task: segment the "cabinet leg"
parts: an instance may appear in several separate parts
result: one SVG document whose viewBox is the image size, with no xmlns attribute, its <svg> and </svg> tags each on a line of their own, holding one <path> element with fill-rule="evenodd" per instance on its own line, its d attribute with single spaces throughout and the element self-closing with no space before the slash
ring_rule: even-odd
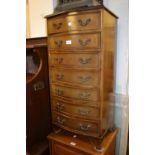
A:
<svg viewBox="0 0 155 155">
<path fill-rule="evenodd" d="M 95 146 L 94 147 L 95 151 L 99 152 L 103 152 L 104 150 L 104 148 L 102 144 L 103 139 L 99 139 L 97 140 L 96 138 Z"/>
<path fill-rule="evenodd" d="M 102 136 L 103 137 L 97 138 L 91 138 L 89 139 L 91 143 L 94 147 L 94 150 L 98 152 L 103 152 L 104 150 L 103 144 L 102 143 L 105 136 L 108 132 L 108 130 L 106 130 Z"/>
</svg>

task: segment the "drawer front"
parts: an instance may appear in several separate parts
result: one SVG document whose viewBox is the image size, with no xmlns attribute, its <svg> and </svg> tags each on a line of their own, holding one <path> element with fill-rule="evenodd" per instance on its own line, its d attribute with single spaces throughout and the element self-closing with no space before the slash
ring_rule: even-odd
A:
<svg viewBox="0 0 155 155">
<path fill-rule="evenodd" d="M 94 107 L 95 108 L 100 107 L 100 102 L 93 101 L 95 102 L 92 101 L 90 102 L 91 101 L 80 100 L 67 98 L 63 98 L 63 99 L 58 96 L 59 97 L 53 97 L 52 100 L 54 100 L 58 102 L 66 102 L 70 104 L 73 104 L 79 106 L 83 106 Z"/>
<path fill-rule="evenodd" d="M 47 23 L 48 25 L 48 32 L 49 34 L 52 33 L 65 32 L 75 30 L 87 30 L 100 29 L 101 22 L 100 18 L 100 14 L 99 12 L 97 13 L 81 14 L 74 15 L 64 16 L 48 19 Z"/>
<path fill-rule="evenodd" d="M 94 134 L 98 133 L 99 129 L 99 124 L 96 122 L 91 122 L 79 119 L 67 117 L 68 116 L 63 116 L 58 114 L 54 112 L 53 113 L 53 123 L 61 127 L 67 128 L 72 130 L 81 132 L 87 134 L 91 135 L 89 134 L 93 133 L 91 134 L 95 133 Z"/>
<path fill-rule="evenodd" d="M 52 66 L 58 66 L 65 67 L 63 66 L 68 67 L 66 66 L 71 67 L 80 67 L 84 68 L 82 67 L 98 68 L 100 64 L 100 59 L 98 54 L 49 54 L 49 65 Z"/>
<path fill-rule="evenodd" d="M 85 101 L 98 101 L 99 99 L 98 95 L 97 90 L 86 89 L 72 88 L 60 86 L 54 85 L 50 86 L 52 87 L 52 95 L 57 96 L 63 97 L 67 97 L 73 99 L 77 99 Z"/>
<path fill-rule="evenodd" d="M 75 83 L 75 85 L 90 86 L 97 87 L 99 83 L 99 72 L 95 71 L 91 72 L 93 71 L 83 71 L 71 70 L 63 69 L 65 70 L 57 69 L 53 69 L 55 68 L 51 69 L 49 73 L 50 73 L 50 80 L 53 82 L 57 82 L 57 83 L 61 82 L 74 85 Z"/>
<path fill-rule="evenodd" d="M 84 153 L 78 150 L 71 147 L 66 146 L 68 145 L 63 145 L 56 142 L 52 143 L 54 144 L 53 147 L 53 149 L 54 155 L 89 155 L 86 153 Z"/>
<path fill-rule="evenodd" d="M 99 119 L 99 109 L 97 108 L 88 107 L 84 106 L 80 106 L 69 104 L 66 102 L 60 101 L 53 99 L 53 110 L 54 110 L 61 113 L 67 114 L 78 115 L 76 116 L 88 119 Z"/>
<path fill-rule="evenodd" d="M 72 34 L 68 35 L 54 36 L 49 36 L 48 43 L 49 41 L 49 49 L 64 49 L 68 50 L 75 49 L 87 49 L 100 48 L 100 33 L 94 33 L 90 34 Z"/>
</svg>

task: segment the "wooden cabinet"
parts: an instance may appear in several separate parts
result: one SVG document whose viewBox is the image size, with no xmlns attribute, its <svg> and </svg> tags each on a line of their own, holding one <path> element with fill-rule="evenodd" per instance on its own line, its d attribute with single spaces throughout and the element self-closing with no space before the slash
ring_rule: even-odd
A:
<svg viewBox="0 0 155 155">
<path fill-rule="evenodd" d="M 115 130 L 106 135 L 104 139 L 101 143 L 102 143 L 103 151 L 101 152 L 96 152 L 93 147 L 94 147 L 92 143 L 91 144 L 90 139 L 86 138 L 82 136 L 79 136 L 62 131 L 59 133 L 53 133 L 48 136 L 50 151 L 52 155 L 115 155 L 115 149 L 116 135 L 117 131 Z"/>
<path fill-rule="evenodd" d="M 101 7 L 84 8 L 47 16 L 48 42 L 48 54 L 49 66 L 50 88 L 51 101 L 52 117 L 52 123 L 59 127 L 78 134 L 101 138 L 107 130 L 113 127 L 113 116 L 112 107 L 110 101 L 110 93 L 113 93 L 114 87 L 114 57 L 115 53 L 116 21 L 117 17 L 106 8 L 99 6 Z M 62 150 L 66 150 L 63 147 Z M 54 147 L 59 147 L 59 145 Z"/>
<path fill-rule="evenodd" d="M 47 153 L 49 149 L 48 148 L 48 142 L 46 138 L 46 137 L 51 131 L 51 126 L 50 122 L 51 122 L 50 100 L 49 85 L 48 70 L 48 66 L 47 59 L 48 61 L 47 46 L 47 38 L 32 38 L 26 40 L 26 45 L 27 49 L 26 50 L 27 66 L 26 71 L 27 69 L 26 76 L 26 151 L 31 155 L 31 154 L 36 155 L 48 155 Z"/>
</svg>

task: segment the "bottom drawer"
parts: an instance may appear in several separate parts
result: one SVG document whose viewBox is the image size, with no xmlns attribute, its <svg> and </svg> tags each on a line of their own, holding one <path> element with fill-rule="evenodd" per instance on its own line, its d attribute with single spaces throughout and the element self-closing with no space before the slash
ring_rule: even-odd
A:
<svg viewBox="0 0 155 155">
<path fill-rule="evenodd" d="M 76 149 L 70 148 L 72 147 L 65 146 L 56 142 L 53 142 L 54 146 L 53 144 L 53 149 L 54 155 L 89 155 L 86 153 L 82 153 L 84 152 L 79 151 Z"/>
<path fill-rule="evenodd" d="M 96 137 L 100 136 L 99 135 L 99 123 L 94 121 L 88 121 L 80 119 L 68 117 L 69 116 L 64 116 L 60 114 L 53 111 L 53 123 L 58 126 L 70 131 L 71 131 L 85 135 L 90 135 Z"/>
</svg>

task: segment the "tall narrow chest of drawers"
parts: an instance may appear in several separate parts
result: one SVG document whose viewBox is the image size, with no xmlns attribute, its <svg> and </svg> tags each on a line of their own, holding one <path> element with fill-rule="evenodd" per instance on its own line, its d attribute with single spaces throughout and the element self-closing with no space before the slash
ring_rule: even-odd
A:
<svg viewBox="0 0 155 155">
<path fill-rule="evenodd" d="M 102 137 L 107 130 L 113 126 L 112 115 L 112 107 L 109 98 L 109 94 L 113 92 L 114 84 L 114 59 L 116 27 L 116 21 L 117 17 L 107 9 L 103 7 L 93 7 L 91 8 L 74 10 L 47 16 L 48 42 L 48 46 L 50 85 L 52 115 L 52 123 L 57 126 L 66 130 L 79 134 L 94 137 Z"/>
</svg>

